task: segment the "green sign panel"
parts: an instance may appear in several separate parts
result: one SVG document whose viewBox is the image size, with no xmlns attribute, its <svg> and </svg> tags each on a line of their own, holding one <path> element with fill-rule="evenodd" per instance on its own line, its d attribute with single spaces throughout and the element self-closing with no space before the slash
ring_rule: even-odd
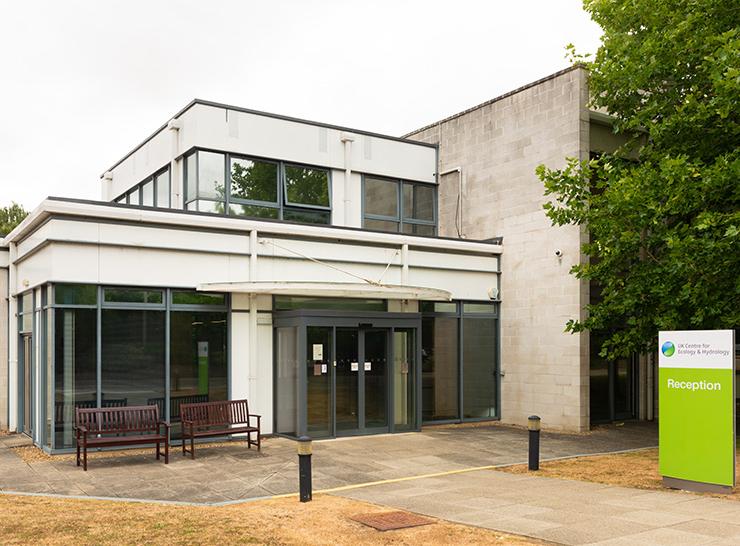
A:
<svg viewBox="0 0 740 546">
<path fill-rule="evenodd" d="M 671 486 L 702 490 L 702 484 L 724 487 L 735 487 L 735 393 L 734 330 L 718 330 L 714 331 L 666 331 L 659 334 L 659 448 L 660 473 Z"/>
</svg>

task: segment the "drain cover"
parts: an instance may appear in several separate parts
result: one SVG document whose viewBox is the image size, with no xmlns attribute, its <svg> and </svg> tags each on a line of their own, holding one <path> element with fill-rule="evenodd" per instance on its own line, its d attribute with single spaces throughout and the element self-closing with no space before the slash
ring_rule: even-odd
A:
<svg viewBox="0 0 740 546">
<path fill-rule="evenodd" d="M 434 523 L 434 520 L 403 511 L 388 512 L 367 514 L 361 514 L 353 516 L 350 519 L 382 531 L 394 530 L 430 524 Z"/>
</svg>

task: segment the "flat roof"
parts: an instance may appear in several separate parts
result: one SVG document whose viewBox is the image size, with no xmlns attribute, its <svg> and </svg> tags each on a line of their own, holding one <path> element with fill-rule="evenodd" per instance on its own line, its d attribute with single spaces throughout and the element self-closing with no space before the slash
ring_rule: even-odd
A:
<svg viewBox="0 0 740 546">
<path fill-rule="evenodd" d="M 503 237 L 478 240 L 376 231 L 347 226 L 306 224 L 267 219 L 255 219 L 212 213 L 189 211 L 178 209 L 143 207 L 109 202 L 49 196 L 5 238 L 4 243 L 21 240 L 40 225 L 46 216 L 63 215 L 79 216 L 89 219 L 97 218 L 116 221 L 132 222 L 138 224 L 147 223 L 210 230 L 245 231 L 256 229 L 261 232 L 317 239 L 341 239 L 366 244 L 397 244 L 408 243 L 410 247 L 453 252 L 496 254 L 502 253 Z"/>
<path fill-rule="evenodd" d="M 166 123 L 161 126 L 105 171 L 107 172 L 113 170 L 142 147 L 163 130 L 167 128 L 167 123 L 172 119 L 176 119 L 195 105 L 201 105 L 218 108 L 294 122 L 342 131 L 416 145 L 437 148 L 436 144 L 425 143 L 405 138 L 336 125 L 278 114 L 256 110 L 196 98 L 174 115 L 170 117 Z M 101 179 L 105 173 L 100 175 Z"/>
</svg>

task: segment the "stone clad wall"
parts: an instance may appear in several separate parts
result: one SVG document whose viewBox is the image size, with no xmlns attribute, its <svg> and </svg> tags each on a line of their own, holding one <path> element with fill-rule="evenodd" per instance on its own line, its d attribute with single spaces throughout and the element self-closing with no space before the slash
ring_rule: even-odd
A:
<svg viewBox="0 0 740 546">
<path fill-rule="evenodd" d="M 503 236 L 501 291 L 502 339 L 501 355 L 502 383 L 502 422 L 525 425 L 528 414 L 540 414 L 545 428 L 578 431 L 587 430 L 589 425 L 588 370 L 588 337 L 563 333 L 567 319 L 580 317 L 588 300 L 588 286 L 568 274 L 571 266 L 581 260 L 580 247 L 586 232 L 576 227 L 553 228 L 542 208 L 544 201 L 543 186 L 535 174 L 535 168 L 543 163 L 551 167 L 564 167 L 566 157 L 588 158 L 589 126 L 585 70 L 578 68 L 567 70 L 411 134 L 407 137 L 440 145 L 440 173 L 462 166 L 463 178 L 461 234 L 472 240 Z M 457 237 L 458 173 L 454 172 L 440 177 L 440 235 Z M 556 248 L 563 252 L 562 259 L 555 256 Z"/>
</svg>

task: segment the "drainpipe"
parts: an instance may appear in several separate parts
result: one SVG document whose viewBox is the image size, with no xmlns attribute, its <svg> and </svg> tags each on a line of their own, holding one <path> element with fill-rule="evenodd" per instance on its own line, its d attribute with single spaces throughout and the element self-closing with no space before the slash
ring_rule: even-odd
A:
<svg viewBox="0 0 740 546">
<path fill-rule="evenodd" d="M 408 275 L 409 271 L 408 260 L 408 254 L 409 248 L 407 243 L 402 245 L 401 252 L 401 261 L 402 265 L 401 280 L 401 285 L 408 285 Z"/>
<path fill-rule="evenodd" d="M 257 295 L 250 292 L 249 297 L 249 381 L 248 391 L 250 399 L 256 400 L 257 370 L 257 360 L 258 356 L 257 345 Z M 250 249 L 249 272 L 249 279 L 253 282 L 257 280 L 257 262 L 258 232 L 254 228 L 250 233 L 249 245 Z"/>
<path fill-rule="evenodd" d="M 408 285 L 409 279 L 409 263 L 408 256 L 409 248 L 407 243 L 404 243 L 401 248 L 401 262 L 402 266 L 401 275 L 401 285 Z M 408 308 L 408 300 L 402 300 L 402 311 L 406 312 Z"/>
<path fill-rule="evenodd" d="M 18 331 L 17 304 L 17 291 L 16 286 L 17 268 L 15 264 L 17 257 L 17 244 L 10 241 L 9 248 L 8 291 L 9 295 L 8 304 L 8 394 L 7 400 L 8 406 L 8 431 L 17 431 L 18 415 L 18 367 L 17 352 L 19 340 Z"/>
<path fill-rule="evenodd" d="M 179 119 L 172 118 L 167 125 L 167 129 L 171 131 L 171 150 L 170 173 L 170 199 L 172 208 L 183 209 L 182 194 L 182 180 L 178 168 L 178 163 L 176 159 L 179 155 L 179 132 L 181 128 L 181 123 Z"/>
<path fill-rule="evenodd" d="M 354 136 L 347 133 L 340 133 L 340 139 L 344 146 L 344 163 L 345 167 L 344 186 L 344 226 L 351 226 L 350 201 L 351 203 L 350 194 L 351 161 L 351 147 L 354 140 Z"/>
<path fill-rule="evenodd" d="M 442 176 L 456 172 L 458 173 L 458 195 L 456 211 L 456 229 L 459 238 L 465 238 L 462 232 L 463 230 L 463 178 L 462 167 L 458 166 L 440 173 L 439 176 L 441 182 Z"/>
</svg>

